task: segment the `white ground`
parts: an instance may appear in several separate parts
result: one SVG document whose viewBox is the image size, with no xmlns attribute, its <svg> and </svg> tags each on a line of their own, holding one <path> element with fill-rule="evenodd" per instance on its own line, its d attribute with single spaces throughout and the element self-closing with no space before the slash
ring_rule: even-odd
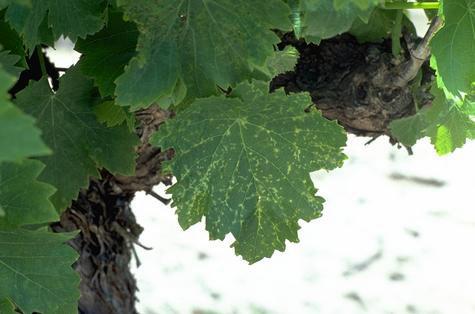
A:
<svg viewBox="0 0 475 314">
<path fill-rule="evenodd" d="M 155 249 L 151 251 L 138 250 L 142 266 L 135 271 L 140 286 L 138 310 L 143 314 L 162 313 L 317 313 L 323 314 L 344 313 L 447 313 L 467 314 L 475 313 L 475 257 L 473 245 L 475 241 L 475 219 L 474 200 L 475 172 L 472 165 L 475 154 L 475 142 L 447 157 L 437 157 L 429 143 L 417 144 L 413 156 L 388 144 L 386 139 L 380 139 L 368 146 L 364 146 L 365 140 L 351 137 L 347 151 L 349 158 L 344 167 L 330 173 L 318 173 L 311 175 L 322 194 L 327 200 L 323 217 L 311 223 L 302 223 L 299 244 L 290 244 L 284 253 L 276 253 L 272 258 L 250 265 L 234 255 L 229 245 L 232 241 L 209 241 L 202 223 L 185 232 L 180 229 L 172 209 L 163 205 L 151 197 L 140 193 L 132 204 L 138 220 L 145 228 L 141 241 Z M 409 179 L 395 179 L 399 176 L 436 180 L 433 184 L 419 183 Z M 164 194 L 163 187 L 157 187 L 157 192 Z M 437 182 L 445 185 L 437 188 Z"/>
</svg>

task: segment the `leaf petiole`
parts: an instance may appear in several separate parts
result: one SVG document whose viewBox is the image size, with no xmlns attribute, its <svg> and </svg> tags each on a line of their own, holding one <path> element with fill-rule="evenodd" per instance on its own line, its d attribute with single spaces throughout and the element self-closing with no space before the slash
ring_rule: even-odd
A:
<svg viewBox="0 0 475 314">
<path fill-rule="evenodd" d="M 432 9 L 436 10 L 439 9 L 440 2 L 409 2 L 397 1 L 393 1 L 391 2 L 386 2 L 382 5 L 383 9 L 394 10 L 415 9 Z"/>
</svg>

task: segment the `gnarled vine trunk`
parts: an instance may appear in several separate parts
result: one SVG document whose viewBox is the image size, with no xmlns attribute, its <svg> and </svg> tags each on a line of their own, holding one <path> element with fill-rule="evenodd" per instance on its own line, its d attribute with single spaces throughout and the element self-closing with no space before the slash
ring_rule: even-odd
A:
<svg viewBox="0 0 475 314">
<path fill-rule="evenodd" d="M 135 305 L 136 282 L 129 268 L 134 243 L 138 243 L 138 238 L 143 229 L 137 224 L 130 207 L 135 192 L 143 190 L 152 193 L 152 187 L 161 182 L 171 185 L 171 178 L 161 174 L 160 169 L 161 162 L 172 157 L 172 151 L 164 152 L 147 144 L 149 137 L 168 116 L 169 112 L 152 107 L 136 114 L 140 125 L 137 131 L 143 144 L 137 150 L 138 155 L 136 173 L 134 177 L 119 177 L 103 171 L 102 178 L 91 180 L 88 188 L 81 191 L 79 197 L 62 216 L 60 222 L 53 225 L 53 230 L 60 232 L 80 230 L 80 234 L 69 243 L 80 253 L 80 258 L 74 266 L 81 276 L 81 298 L 79 304 L 79 312 L 86 314 L 136 314 Z M 401 61 L 392 57 L 389 42 L 378 44 L 359 44 L 351 35 L 345 35 L 324 41 L 318 46 L 294 39 L 291 35 L 284 35 L 281 48 L 286 45 L 294 45 L 299 51 L 301 55 L 295 71 L 283 74 L 275 78 L 270 86 L 271 90 L 282 87 L 288 92 L 308 91 L 315 104 L 328 119 L 335 119 L 349 131 L 357 135 L 376 136 L 389 133 L 388 126 L 391 121 L 414 113 L 414 96 L 423 99 L 421 105 L 428 105 L 431 101 L 428 91 L 423 88 L 418 89 L 419 95 L 414 95 L 410 86 L 394 86 L 389 79 Z M 428 66 L 423 66 L 421 84 L 428 87 L 434 76 Z M 407 52 L 406 59 L 411 58 Z"/>
<path fill-rule="evenodd" d="M 90 314 L 135 314 L 135 293 L 137 289 L 135 279 L 129 268 L 131 261 L 133 245 L 138 243 L 138 239 L 143 229 L 138 225 L 132 212 L 130 205 L 135 193 L 142 190 L 152 193 L 153 186 L 161 182 L 171 184 L 170 177 L 160 175 L 160 166 L 162 161 L 169 158 L 169 154 L 147 144 L 149 137 L 168 116 L 168 112 L 161 110 L 156 107 L 152 107 L 137 114 L 140 125 L 137 131 L 141 139 L 142 145 L 137 149 L 138 155 L 135 176 L 131 177 L 114 176 L 103 170 L 101 174 L 102 179 L 92 179 L 88 188 L 81 191 L 78 198 L 61 216 L 61 221 L 50 226 L 55 232 L 68 232 L 76 230 L 81 231 L 69 244 L 80 253 L 80 257 L 74 266 L 81 278 L 79 308 L 79 313 Z"/>
</svg>

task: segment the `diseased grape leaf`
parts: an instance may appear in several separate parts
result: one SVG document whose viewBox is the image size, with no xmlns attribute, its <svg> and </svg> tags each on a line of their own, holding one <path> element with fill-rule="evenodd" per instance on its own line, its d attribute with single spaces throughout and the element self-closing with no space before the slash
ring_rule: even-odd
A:
<svg viewBox="0 0 475 314">
<path fill-rule="evenodd" d="M 264 65 L 266 58 L 273 53 L 273 45 L 279 42 L 278 36 L 272 32 L 273 28 L 291 30 L 289 7 L 282 0 L 253 1 L 241 0 L 217 0 L 201 1 L 185 0 L 181 1 L 167 0 L 151 2 L 146 0 L 118 0 L 117 3 L 124 9 L 126 18 L 137 23 L 140 34 L 137 48 L 138 54 L 127 66 L 124 74 L 117 79 L 116 95 L 118 104 L 131 107 L 135 109 L 148 106 L 164 97 L 168 97 L 179 84 L 185 85 L 188 98 L 207 96 L 218 93 L 217 84 L 225 89 L 251 77 L 254 67 Z"/>
<path fill-rule="evenodd" d="M 448 91 L 455 96 L 460 96 L 460 93 L 467 93 L 471 90 L 471 85 L 475 80 L 475 1 L 471 0 L 447 0 L 441 1 L 445 18 L 445 25 L 434 37 L 431 42 L 431 51 L 437 62 L 438 73 Z"/>
<path fill-rule="evenodd" d="M 422 108 L 416 115 L 394 121 L 390 125 L 392 135 L 402 143 L 407 146 L 413 146 L 419 139 L 427 136 L 431 138 L 431 142 L 439 155 L 444 155 L 450 153 L 464 145 L 467 139 L 472 139 L 475 132 L 475 123 L 468 114 L 464 112 L 464 107 L 473 106 L 473 101 L 467 96 L 463 101 L 447 100 L 443 91 L 434 86 L 431 90 L 435 96 L 431 106 Z"/>
<path fill-rule="evenodd" d="M 6 17 L 15 30 L 19 32 L 23 37 L 27 48 L 32 52 L 35 45 L 46 42 L 51 44 L 51 40 L 56 40 L 62 35 L 70 38 L 74 43 L 79 37 L 84 38 L 90 34 L 94 34 L 102 28 L 104 23 L 104 16 L 105 2 L 101 0 L 32 0 L 32 7 L 13 4 L 8 7 Z"/>
<path fill-rule="evenodd" d="M 303 14 L 302 23 L 302 29 L 301 36 L 305 38 L 306 40 L 318 43 L 323 39 L 327 39 L 348 31 L 351 27 L 354 21 L 359 18 L 367 23 L 374 6 L 372 5 L 365 9 L 362 9 L 354 3 L 346 0 L 336 9 L 332 0 L 301 0 L 301 10 Z"/>
<path fill-rule="evenodd" d="M 78 64 L 81 71 L 86 75 L 93 78 L 100 91 L 102 96 L 113 96 L 116 87 L 114 81 L 118 77 L 124 72 L 124 68 L 132 57 L 136 56 L 136 49 L 138 32 L 134 23 L 124 21 L 121 14 L 117 12 L 111 12 L 108 17 L 108 21 L 106 27 L 96 34 L 89 36 L 85 39 L 79 39 L 74 48 L 82 54 L 81 58 Z"/>
<path fill-rule="evenodd" d="M 55 221 L 60 219 L 53 205 L 48 199 L 57 189 L 45 183 L 40 182 L 36 179 L 45 166 L 40 162 L 35 160 L 24 160 L 16 163 L 10 162 L 0 163 L 0 209 L 5 213 L 0 219 L 0 227 L 5 226 L 19 226 L 33 224 L 38 224 Z"/>
<path fill-rule="evenodd" d="M 36 156 L 48 154 L 51 152 L 41 139 L 40 132 L 35 126 L 35 122 L 33 118 L 23 113 L 9 101 L 10 96 L 7 93 L 8 89 L 12 86 L 15 80 L 10 74 L 3 70 L 2 62 L 0 62 L 0 148 L 0 163 L 6 161 L 16 161 L 29 156 Z"/>
<path fill-rule="evenodd" d="M 79 277 L 73 270 L 71 266 L 77 257 L 77 253 L 70 247 L 63 243 L 72 238 L 72 234 L 56 233 L 41 231 L 30 231 L 19 229 L 12 230 L 0 230 L 0 296 L 9 298 L 25 313 L 39 312 L 47 314 L 77 314 L 77 302 L 79 298 Z"/>
<path fill-rule="evenodd" d="M 307 94 L 294 94 L 288 97 L 281 89 L 269 95 L 267 83 L 254 81 L 253 85 L 243 82 L 233 92 L 232 97 L 215 97 L 200 99 L 169 121 L 153 136 L 152 143 L 164 149 L 172 146 L 175 150 L 175 158 L 165 165 L 165 171 L 170 171 L 177 177 L 177 183 L 168 190 L 173 196 L 173 206 L 177 207 L 179 223 L 185 230 L 206 216 L 206 227 L 212 239 L 222 239 L 231 232 L 236 240 L 233 245 L 237 254 L 252 263 L 272 255 L 275 250 L 284 251 L 286 240 L 298 242 L 299 219 L 307 221 L 320 217 L 324 200 L 315 195 L 316 190 L 311 181 L 309 172 L 321 169 L 329 170 L 341 166 L 346 157 L 341 151 L 346 141 L 346 134 L 338 124 L 327 120 L 314 108 L 308 114 L 304 110 L 313 103 Z"/>
<path fill-rule="evenodd" d="M 87 187 L 90 177 L 96 177 L 100 174 L 97 169 L 103 167 L 116 174 L 132 175 L 134 171 L 135 165 L 135 153 L 134 148 L 138 141 L 136 135 L 130 132 L 126 125 L 110 128 L 97 121 L 93 106 L 95 100 L 95 91 L 92 80 L 83 76 L 76 68 L 71 68 L 60 80 L 59 91 L 52 93 L 46 78 L 31 84 L 17 95 L 16 104 L 26 112 L 37 118 L 39 127 L 43 132 L 43 138 L 54 153 L 50 156 L 39 159 L 46 164 L 46 170 L 40 175 L 40 180 L 55 186 L 59 191 L 51 198 L 56 209 L 60 211 L 66 208 L 72 200 L 76 198 L 80 188 Z"/>
</svg>

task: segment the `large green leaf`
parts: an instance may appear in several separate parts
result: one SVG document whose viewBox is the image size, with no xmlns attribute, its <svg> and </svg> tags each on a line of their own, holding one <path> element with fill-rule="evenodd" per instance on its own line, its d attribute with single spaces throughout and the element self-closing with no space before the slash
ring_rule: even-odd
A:
<svg viewBox="0 0 475 314">
<path fill-rule="evenodd" d="M 454 95 L 458 96 L 461 92 L 466 93 L 470 92 L 471 85 L 475 80 L 475 1 L 471 0 L 448 0 L 442 1 L 445 20 L 445 26 L 435 36 L 431 42 L 433 56 L 437 59 L 438 73 L 448 91 Z"/>
<path fill-rule="evenodd" d="M 232 233 L 236 241 L 233 245 L 237 253 L 250 262 L 255 262 L 265 257 L 270 257 L 275 250 L 284 251 L 286 239 L 297 243 L 298 220 L 310 221 L 320 216 L 324 199 L 316 196 L 309 172 L 321 169 L 329 170 L 342 165 L 345 157 L 341 150 L 346 141 L 345 131 L 336 123 L 328 121 L 314 108 L 307 113 L 303 111 L 313 103 L 307 94 L 286 95 L 280 90 L 272 94 L 268 94 L 268 86 L 260 81 L 253 84 L 243 83 L 234 90 L 232 98 L 214 97 L 199 100 L 169 121 L 154 135 L 152 143 L 163 148 L 174 147 L 176 157 L 165 167 L 177 177 L 177 183 L 168 190 L 173 194 L 173 205 L 177 207 L 178 218 L 181 226 L 185 229 L 206 217 L 206 227 L 212 239 L 223 239 L 227 233 Z"/>
<path fill-rule="evenodd" d="M 8 231 L 0 230 L 0 299 L 9 298 L 25 313 L 39 312 L 47 314 L 77 314 L 77 302 L 79 298 L 79 276 L 73 271 L 71 264 L 77 259 L 77 253 L 70 247 L 63 243 L 72 237 L 66 234 L 58 234 L 42 231 L 30 231 L 17 229 Z"/>
<path fill-rule="evenodd" d="M 465 108 L 474 106 L 470 97 L 466 97 L 463 101 L 459 100 L 447 100 L 443 91 L 434 86 L 432 90 L 435 96 L 432 106 L 423 108 L 414 116 L 397 120 L 391 123 L 390 128 L 393 136 L 397 138 L 401 143 L 407 146 L 412 146 L 421 138 L 429 136 L 438 154 L 442 155 L 450 153 L 464 145 L 467 139 L 473 139 L 475 132 L 475 123 L 467 112 L 463 112 Z"/>
<path fill-rule="evenodd" d="M 377 0 L 333 0 L 335 8 L 338 10 L 344 8 L 345 6 L 352 5 L 356 5 L 360 8 L 364 10 L 381 3 L 385 1 Z"/>
<path fill-rule="evenodd" d="M 35 45 L 51 40 L 51 32 L 54 40 L 58 39 L 62 35 L 69 37 L 72 41 L 76 41 L 78 37 L 84 38 L 88 35 L 97 32 L 103 27 L 105 2 L 101 0 L 32 0 L 32 7 L 14 4 L 8 7 L 6 18 L 11 24 L 24 38 L 25 43 L 27 47 L 31 52 Z"/>
<path fill-rule="evenodd" d="M 134 148 L 138 141 L 137 137 L 128 130 L 127 126 L 123 125 L 111 128 L 97 121 L 93 105 L 96 100 L 94 95 L 95 91 L 92 80 L 86 78 L 75 68 L 68 71 L 60 80 L 60 87 L 56 94 L 52 92 L 46 79 L 32 83 L 24 90 L 17 95 L 16 104 L 28 113 L 37 118 L 38 124 L 44 134 L 43 139 L 53 150 L 53 155 L 41 159 L 47 166 L 40 179 L 55 186 L 59 191 L 51 198 L 58 211 L 66 208 L 77 195 L 80 188 L 88 186 L 89 177 L 95 177 L 99 175 L 97 168 L 104 167 L 113 173 L 129 175 L 134 172 L 135 164 L 135 155 Z"/>
<path fill-rule="evenodd" d="M 136 22 L 141 33 L 137 48 L 138 56 L 132 59 L 123 75 L 118 78 L 116 92 L 118 103 L 135 108 L 144 107 L 172 94 L 176 87 L 183 83 L 186 87 L 188 98 L 213 95 L 218 91 L 216 85 L 226 88 L 251 77 L 254 67 L 264 65 L 266 58 L 273 54 L 273 45 L 279 42 L 279 38 L 271 31 L 272 28 L 291 29 L 289 7 L 281 0 L 254 1 L 242 0 L 209 0 L 205 1 L 185 0 L 178 1 L 174 0 L 153 1 L 143 0 L 118 0 L 119 5 L 123 7 L 126 18 Z"/>
<path fill-rule="evenodd" d="M 347 32 L 351 27 L 354 21 L 359 18 L 367 23 L 373 8 L 371 4 L 368 8 L 362 9 L 353 2 L 345 1 L 336 9 L 332 0 L 301 0 L 301 10 L 303 14 L 302 23 L 302 31 L 301 36 L 310 41 L 318 43 L 320 40 L 330 38 L 342 33 Z"/>
<path fill-rule="evenodd" d="M 40 138 L 40 131 L 35 127 L 33 118 L 24 114 L 8 100 L 10 97 L 7 93 L 8 90 L 15 81 L 13 77 L 3 70 L 2 64 L 0 61 L 0 151 L 0 163 L 4 161 L 15 161 L 30 156 L 44 155 L 50 153 L 50 151 Z"/>
<path fill-rule="evenodd" d="M 103 96 L 114 96 L 115 86 L 114 80 L 124 72 L 124 68 L 130 60 L 136 53 L 136 48 L 138 33 L 137 29 L 133 23 L 123 21 L 121 13 L 113 12 L 109 16 L 106 27 L 98 33 L 83 40 L 78 40 L 75 49 L 82 54 L 78 66 L 83 73 L 93 78 L 100 91 Z"/>
<path fill-rule="evenodd" d="M 44 166 L 41 162 L 34 160 L 25 160 L 17 163 L 8 162 L 0 164 L 0 209 L 4 214 L 0 216 L 0 226 L 18 226 L 32 224 L 37 224 L 59 220 L 59 216 L 55 210 L 53 205 L 48 199 L 57 190 L 50 185 L 35 180 L 44 168 Z"/>
</svg>

